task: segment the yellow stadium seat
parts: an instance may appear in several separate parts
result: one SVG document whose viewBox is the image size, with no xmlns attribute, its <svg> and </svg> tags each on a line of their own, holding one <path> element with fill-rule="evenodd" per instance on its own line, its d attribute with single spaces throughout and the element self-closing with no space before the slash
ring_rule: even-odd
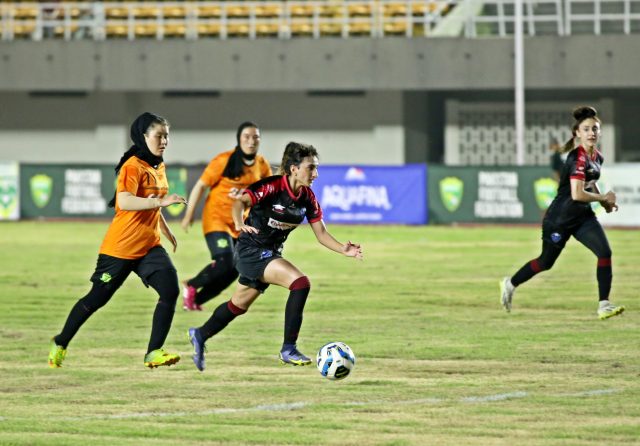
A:
<svg viewBox="0 0 640 446">
<path fill-rule="evenodd" d="M 294 5 L 289 5 L 289 13 L 291 17 L 312 17 L 314 13 L 313 5 L 296 4 L 292 4 Z"/>
<path fill-rule="evenodd" d="M 148 23 L 144 24 L 136 24 L 134 27 L 134 33 L 137 38 L 147 38 L 156 37 L 158 29 L 158 26 L 154 23 Z"/>
<path fill-rule="evenodd" d="M 276 23 L 257 23 L 255 32 L 257 36 L 271 37 L 275 37 L 279 35 L 280 26 Z"/>
<path fill-rule="evenodd" d="M 133 8 L 132 13 L 135 18 L 156 18 L 160 11 L 156 6 L 140 6 Z"/>
<path fill-rule="evenodd" d="M 262 5 L 256 5 L 255 10 L 255 16 L 261 18 L 274 18 L 278 17 L 282 15 L 282 8 L 280 4 L 266 4 Z"/>
<path fill-rule="evenodd" d="M 105 33 L 107 38 L 128 38 L 128 29 L 127 25 L 123 24 L 107 24 L 105 27 Z"/>
<path fill-rule="evenodd" d="M 406 35 L 407 29 L 407 23 L 403 21 L 399 21 L 397 22 L 388 22 L 383 25 L 383 31 L 385 35 Z"/>
<path fill-rule="evenodd" d="M 368 3 L 349 3 L 347 7 L 348 11 L 348 15 L 351 17 L 371 17 L 371 5 Z"/>
<path fill-rule="evenodd" d="M 31 38 L 36 29 L 36 22 L 26 21 L 19 23 L 14 23 L 13 32 L 14 38 Z"/>
<path fill-rule="evenodd" d="M 197 24 L 197 32 L 199 36 L 219 36 L 221 31 L 221 27 L 218 23 L 204 24 Z"/>
<path fill-rule="evenodd" d="M 232 18 L 245 18 L 250 16 L 250 10 L 248 6 L 240 5 L 230 5 L 225 8 L 227 17 Z"/>
<path fill-rule="evenodd" d="M 407 3 L 386 3 L 383 7 L 383 15 L 387 17 L 405 16 L 407 12 Z"/>
<path fill-rule="evenodd" d="M 162 7 L 162 13 L 164 18 L 175 18 L 177 19 L 186 17 L 186 7 L 179 5 L 172 6 L 166 6 Z"/>
<path fill-rule="evenodd" d="M 327 36 L 338 36 L 342 35 L 342 25 L 337 23 L 324 23 L 319 26 L 320 35 Z"/>
<path fill-rule="evenodd" d="M 117 6 L 119 7 L 106 7 L 105 10 L 105 15 L 107 19 L 124 19 L 128 17 L 129 13 L 129 9 L 125 7 L 121 7 Z"/>
<path fill-rule="evenodd" d="M 38 8 L 26 6 L 15 6 L 15 8 L 10 12 L 14 19 L 21 20 L 35 19 L 38 15 Z"/>
<path fill-rule="evenodd" d="M 362 22 L 360 23 L 351 23 L 349 26 L 349 35 L 358 36 L 371 35 L 372 28 L 370 23 L 366 22 Z"/>
<path fill-rule="evenodd" d="M 165 37 L 176 38 L 184 37 L 186 34 L 186 25 L 181 23 L 174 24 L 165 24 L 163 29 L 163 33 Z"/>
<path fill-rule="evenodd" d="M 54 27 L 54 36 L 58 38 L 62 38 L 65 37 L 65 26 L 61 25 Z M 76 23 L 70 23 L 69 26 L 69 32 L 72 33 L 78 31 L 79 27 L 80 26 Z"/>
<path fill-rule="evenodd" d="M 325 5 L 321 5 L 319 8 L 319 15 L 322 17 L 342 17 L 344 10 L 342 5 L 330 4 Z"/>
<path fill-rule="evenodd" d="M 420 3 L 416 3 L 412 4 L 411 8 L 412 12 L 412 15 L 417 16 L 423 16 L 431 12 L 433 8 L 437 6 L 435 3 L 419 2 Z"/>
<path fill-rule="evenodd" d="M 203 6 L 197 6 L 196 10 L 198 17 L 205 18 L 216 18 L 221 17 L 222 12 L 220 6 L 207 6 L 201 5 Z"/>
<path fill-rule="evenodd" d="M 297 37 L 312 36 L 313 34 L 313 24 L 308 22 L 301 22 L 299 23 L 291 23 L 290 30 L 291 36 Z"/>
<path fill-rule="evenodd" d="M 227 36 L 232 37 L 248 37 L 250 33 L 250 27 L 248 23 L 229 23 L 226 28 Z"/>
</svg>

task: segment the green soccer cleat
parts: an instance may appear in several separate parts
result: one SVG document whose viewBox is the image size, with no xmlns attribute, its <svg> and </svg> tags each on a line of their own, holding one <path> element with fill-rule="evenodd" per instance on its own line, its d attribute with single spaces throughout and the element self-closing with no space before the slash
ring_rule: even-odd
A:
<svg viewBox="0 0 640 446">
<path fill-rule="evenodd" d="M 599 307 L 597 313 L 598 317 L 602 320 L 610 318 L 622 314 L 626 308 L 623 306 L 619 306 L 612 303 L 607 300 L 600 302 Z"/>
<path fill-rule="evenodd" d="M 56 344 L 54 339 L 52 337 L 50 348 L 48 359 L 48 363 L 50 368 L 62 368 L 62 363 L 65 358 L 67 351 L 65 348 Z"/>
<path fill-rule="evenodd" d="M 144 361 L 144 365 L 149 368 L 156 368 L 160 366 L 169 366 L 175 364 L 180 361 L 180 356 L 177 354 L 172 354 L 167 352 L 163 349 L 157 349 L 152 351 L 145 355 Z"/>
</svg>

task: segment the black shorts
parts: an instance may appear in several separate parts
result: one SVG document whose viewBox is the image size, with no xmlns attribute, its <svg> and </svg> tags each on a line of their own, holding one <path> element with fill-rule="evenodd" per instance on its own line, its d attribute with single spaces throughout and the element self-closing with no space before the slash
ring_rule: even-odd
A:
<svg viewBox="0 0 640 446">
<path fill-rule="evenodd" d="M 542 232 L 542 237 L 543 241 L 547 241 L 560 248 L 563 249 L 570 237 L 574 235 L 578 230 L 586 225 L 594 225 L 599 226 L 600 224 L 595 216 L 587 216 L 587 217 L 568 225 L 560 225 L 548 218 L 543 219 Z"/>
<path fill-rule="evenodd" d="M 275 251 L 239 243 L 238 242 L 234 254 L 234 263 L 235 267 L 239 273 L 239 283 L 243 285 L 257 290 L 263 292 L 268 288 L 269 284 L 261 281 L 260 279 L 264 274 L 265 269 L 270 262 L 281 257 L 279 253 Z"/>
<path fill-rule="evenodd" d="M 236 240 L 229 234 L 225 232 L 217 232 L 216 231 L 205 234 L 205 238 L 211 255 L 211 259 L 214 260 L 216 255 L 227 254 L 233 254 L 235 244 Z"/>
<path fill-rule="evenodd" d="M 118 289 L 133 270 L 140 277 L 144 285 L 148 287 L 148 279 L 153 273 L 163 270 L 176 271 L 176 270 L 168 254 L 162 246 L 157 246 L 149 250 L 144 257 L 137 259 L 123 259 L 103 254 L 99 254 L 95 271 L 89 280 L 96 284 L 102 285 L 110 289 Z"/>
</svg>

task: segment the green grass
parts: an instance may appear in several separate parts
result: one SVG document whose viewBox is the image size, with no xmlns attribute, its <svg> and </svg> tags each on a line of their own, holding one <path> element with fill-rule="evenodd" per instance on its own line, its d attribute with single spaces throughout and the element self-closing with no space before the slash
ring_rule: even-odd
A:
<svg viewBox="0 0 640 446">
<path fill-rule="evenodd" d="M 86 323 L 71 344 L 63 369 L 49 370 L 46 361 L 50 337 L 59 331 L 71 306 L 88 291 L 97 251 L 108 223 L 65 223 L 31 222 L 0 224 L 0 445 L 263 445 L 614 445 L 639 444 L 640 432 L 640 320 L 635 306 L 639 285 L 640 252 L 637 231 L 607 230 L 614 254 L 613 301 L 628 306 L 625 315 L 602 322 L 596 318 L 597 292 L 594 255 L 572 240 L 554 267 L 517 290 L 511 315 L 499 307 L 498 281 L 540 252 L 539 229 L 530 227 L 331 227 L 338 239 L 362 242 L 367 260 L 361 263 L 331 253 L 316 243 L 308 227 L 293 232 L 284 254 L 311 278 L 312 290 L 299 343 L 301 350 L 311 355 L 326 342 L 340 340 L 350 344 L 358 359 L 352 376 L 338 383 L 321 378 L 315 367 L 300 368 L 281 366 L 276 359 L 280 344 L 286 291 L 272 286 L 249 311 L 208 343 L 207 370 L 199 374 L 191 362 L 186 328 L 203 323 L 222 298 L 209 303 L 203 313 L 177 311 L 166 347 L 185 356 L 177 366 L 149 371 L 142 366 L 156 297 L 133 274 L 112 300 Z M 173 223 L 180 245 L 173 257 L 181 279 L 197 273 L 208 260 L 208 252 L 198 226 L 186 235 Z"/>
</svg>

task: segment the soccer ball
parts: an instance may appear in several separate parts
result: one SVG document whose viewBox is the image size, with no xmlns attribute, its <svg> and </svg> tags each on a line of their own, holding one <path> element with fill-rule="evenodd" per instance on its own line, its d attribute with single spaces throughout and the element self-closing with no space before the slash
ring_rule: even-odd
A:
<svg viewBox="0 0 640 446">
<path fill-rule="evenodd" d="M 355 356 L 350 347 L 342 342 L 330 342 L 319 349 L 317 356 L 317 367 L 321 375 L 326 378 L 332 380 L 340 380 L 346 378 L 351 372 L 355 365 Z"/>
</svg>

